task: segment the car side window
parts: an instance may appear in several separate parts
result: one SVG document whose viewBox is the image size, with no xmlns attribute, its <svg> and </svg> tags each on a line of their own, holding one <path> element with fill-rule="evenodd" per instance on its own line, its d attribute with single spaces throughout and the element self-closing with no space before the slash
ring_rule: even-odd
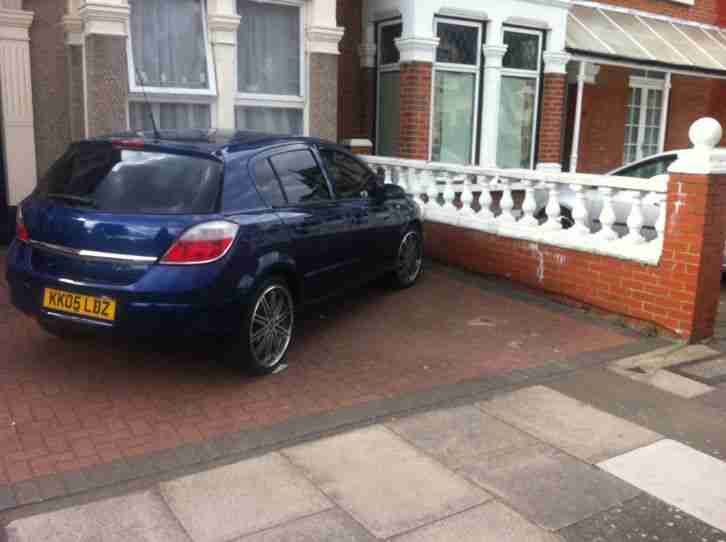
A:
<svg viewBox="0 0 726 542">
<path fill-rule="evenodd" d="M 621 176 L 632 177 L 644 179 L 648 179 L 658 175 L 667 173 L 668 168 L 678 157 L 674 155 L 670 156 L 661 157 L 638 164 L 631 167 L 624 168 L 616 175 Z"/>
<path fill-rule="evenodd" d="M 255 183 L 258 191 L 267 204 L 273 207 L 281 207 L 286 205 L 286 199 L 283 193 L 278 179 L 268 159 L 262 159 L 255 162 L 254 167 Z"/>
<path fill-rule="evenodd" d="M 330 149 L 321 148 L 320 153 L 323 161 L 328 172 L 332 179 L 334 190 L 338 198 L 358 198 L 365 197 L 369 181 L 373 174 L 368 168 L 361 164 L 351 157 L 341 152 Z"/>
<path fill-rule="evenodd" d="M 323 173 L 310 150 L 296 150 L 275 155 L 270 158 L 270 162 L 282 185 L 283 190 L 289 204 L 292 205 L 332 200 L 332 196 Z"/>
</svg>

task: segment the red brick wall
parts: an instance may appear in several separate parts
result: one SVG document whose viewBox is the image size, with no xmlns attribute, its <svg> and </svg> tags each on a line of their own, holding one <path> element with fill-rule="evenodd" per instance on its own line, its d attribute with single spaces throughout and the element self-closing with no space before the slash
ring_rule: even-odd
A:
<svg viewBox="0 0 726 542">
<path fill-rule="evenodd" d="M 672 75 L 672 84 L 669 117 L 665 145 L 666 149 L 681 149 L 690 147 L 690 142 L 688 138 L 688 131 L 693 122 L 704 116 L 712 116 L 718 118 L 722 122 L 726 120 L 718 110 L 718 103 L 724 100 L 719 95 L 718 91 L 721 84 L 715 80 L 704 78 Z"/>
<path fill-rule="evenodd" d="M 338 132 L 339 138 L 344 139 L 363 136 L 370 137 L 362 127 L 364 91 L 365 87 L 358 51 L 361 40 L 361 34 L 362 6 L 360 0 L 337 0 L 337 25 L 346 29 L 340 44 L 340 50 L 338 74 Z"/>
<path fill-rule="evenodd" d="M 494 235 L 437 223 L 426 223 L 426 250 L 433 258 L 479 273 L 499 275 L 577 302 L 593 306 L 666 329 L 685 339 L 696 341 L 712 334 L 720 291 L 720 266 L 726 226 L 718 217 L 726 213 L 726 178 L 678 175 L 672 177 L 667 206 L 668 222 L 662 257 L 658 266 L 649 266 L 629 261 Z M 682 189 L 674 190 L 679 182 Z"/>
<path fill-rule="evenodd" d="M 542 163 L 562 163 L 562 146 L 566 84 L 566 75 L 552 74 L 545 74 L 543 84 L 543 104 L 542 117 L 539 128 L 538 155 L 537 162 Z"/>
<path fill-rule="evenodd" d="M 400 69 L 400 92 L 401 96 L 400 109 L 400 157 L 412 159 L 428 160 L 429 154 L 429 134 L 431 103 L 432 65 L 428 63 L 413 62 L 401 64 Z"/>
<path fill-rule="evenodd" d="M 694 6 L 689 6 L 666 0 L 603 0 L 603 3 L 665 15 L 678 18 L 714 24 L 718 20 L 719 14 L 723 17 L 723 6 L 719 6 L 724 0 L 696 0 Z"/>
</svg>

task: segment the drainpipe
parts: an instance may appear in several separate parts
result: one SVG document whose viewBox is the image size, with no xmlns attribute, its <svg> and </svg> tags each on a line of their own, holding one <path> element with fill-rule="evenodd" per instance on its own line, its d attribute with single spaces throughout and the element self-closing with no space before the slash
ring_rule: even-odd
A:
<svg viewBox="0 0 726 542">
<path fill-rule="evenodd" d="M 580 137 L 583 95 L 586 72 L 586 62 L 580 60 L 577 82 L 577 95 L 572 146 L 570 161 L 570 172 L 574 174 L 577 170 L 579 151 Z"/>
</svg>

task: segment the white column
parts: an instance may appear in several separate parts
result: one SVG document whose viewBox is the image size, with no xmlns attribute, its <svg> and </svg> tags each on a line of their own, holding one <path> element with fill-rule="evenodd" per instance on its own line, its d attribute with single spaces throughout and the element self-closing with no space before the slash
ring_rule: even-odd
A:
<svg viewBox="0 0 726 542">
<path fill-rule="evenodd" d="M 236 51 L 237 45 L 237 35 L 241 19 L 236 10 L 236 2 L 232 0 L 208 0 L 208 25 L 209 37 L 212 49 L 218 96 L 216 110 L 216 127 L 223 129 L 235 129 L 235 98 L 237 91 Z"/>
<path fill-rule="evenodd" d="M 672 76 L 671 72 L 666 72 L 665 76 L 661 114 L 660 124 L 659 145 L 659 153 L 664 151 L 668 120 L 670 94 L 672 86 Z"/>
<path fill-rule="evenodd" d="M 483 106 L 481 165 L 495 167 L 497 162 L 497 152 L 499 132 L 498 125 L 501 88 L 501 71 L 503 58 L 507 50 L 507 45 L 488 43 L 482 47 L 485 60 Z M 489 43 L 489 32 L 487 38 Z"/>
<path fill-rule="evenodd" d="M 570 172 L 574 174 L 577 170 L 579 152 L 583 95 L 586 76 L 586 64 L 584 61 L 580 61 L 577 79 L 577 93 L 572 145 L 570 161 Z"/>
<path fill-rule="evenodd" d="M 34 190 L 37 180 L 33 111 L 28 31 L 33 19 L 33 13 L 17 9 L 0 9 L 0 102 L 2 102 L 2 121 L 4 156 L 6 173 L 8 205 L 15 206 Z"/>
</svg>

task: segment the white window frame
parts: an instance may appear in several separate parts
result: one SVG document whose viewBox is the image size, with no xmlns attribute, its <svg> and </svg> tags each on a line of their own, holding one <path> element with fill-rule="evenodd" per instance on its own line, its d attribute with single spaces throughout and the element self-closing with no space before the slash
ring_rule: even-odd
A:
<svg viewBox="0 0 726 542">
<path fill-rule="evenodd" d="M 380 136 L 379 138 L 380 128 L 380 124 L 381 110 L 380 106 L 381 92 L 381 73 L 392 72 L 400 72 L 400 53 L 399 56 L 399 62 L 384 64 L 382 62 L 382 32 L 383 28 L 393 26 L 402 26 L 403 22 L 401 18 L 381 22 L 377 24 L 376 35 L 376 44 L 377 42 L 376 57 L 377 72 L 376 81 L 376 100 L 375 153 L 379 154 Z"/>
<path fill-rule="evenodd" d="M 534 168 L 535 154 L 538 141 L 539 109 L 542 80 L 541 74 L 542 68 L 543 40 L 544 36 L 542 31 L 533 29 L 504 25 L 502 29 L 502 38 L 506 32 L 538 36 L 538 49 L 537 66 L 535 70 L 529 70 L 501 67 L 501 77 L 512 77 L 524 79 L 533 79 L 536 81 L 535 90 L 534 117 L 532 131 L 529 169 Z M 501 107 L 501 90 L 500 88 L 499 107 Z"/>
<path fill-rule="evenodd" d="M 301 110 L 303 117 L 303 135 L 309 135 L 309 109 L 307 71 L 307 58 L 305 32 L 306 4 L 304 0 L 255 0 L 260 3 L 290 6 L 298 8 L 299 12 L 300 49 L 299 57 L 300 95 L 286 95 L 239 92 L 238 69 L 239 62 L 237 45 L 234 52 L 235 62 L 234 78 L 235 106 L 235 126 L 236 124 L 236 107 L 255 107 L 265 109 L 292 109 Z M 237 2 L 235 1 L 235 10 Z"/>
<path fill-rule="evenodd" d="M 136 67 L 134 61 L 132 41 L 133 35 L 129 27 L 129 36 L 126 42 L 128 65 L 128 71 L 130 94 L 134 95 L 132 100 L 130 95 L 130 101 L 135 101 L 139 96 L 143 98 L 143 94 L 165 97 L 158 101 L 175 101 L 170 98 L 179 97 L 186 97 L 203 96 L 208 97 L 207 103 L 217 96 L 217 90 L 214 57 L 208 33 L 208 27 L 207 23 L 208 17 L 207 0 L 200 0 L 204 43 L 207 69 L 207 79 L 210 88 L 204 89 L 198 89 L 178 87 L 171 87 L 139 86 L 136 82 Z"/>
<path fill-rule="evenodd" d="M 480 21 L 473 21 L 435 16 L 434 21 L 434 36 L 438 36 L 438 24 L 442 23 L 477 28 L 477 65 L 437 62 L 435 57 L 433 66 L 431 100 L 431 107 L 429 127 L 429 160 L 433 160 L 433 147 L 436 71 L 442 71 L 456 73 L 474 74 L 475 86 L 473 108 L 472 139 L 470 161 L 470 165 L 476 163 L 477 137 L 480 113 L 479 108 L 481 84 L 482 51 L 484 32 L 484 23 Z"/>
<path fill-rule="evenodd" d="M 664 134 L 666 127 L 666 115 L 663 113 L 666 107 L 666 79 L 650 78 L 646 76 L 630 76 L 629 81 L 629 90 L 641 89 L 641 99 L 639 117 L 637 126 L 638 130 L 636 144 L 636 154 L 634 160 L 626 162 L 625 149 L 626 142 L 623 147 L 623 165 L 649 157 L 642 154 L 642 147 L 644 143 L 648 104 L 648 96 L 650 92 L 657 91 L 661 91 L 661 114 L 658 120 L 658 147 L 656 153 L 663 152 L 664 142 Z M 627 117 L 624 128 L 629 125 Z"/>
<path fill-rule="evenodd" d="M 158 129 L 164 129 L 159 125 L 161 117 L 160 108 L 161 104 L 205 105 L 210 106 L 210 129 L 217 129 L 216 101 L 211 101 L 205 98 L 203 99 L 185 96 L 172 95 L 166 96 L 150 96 L 146 100 L 143 95 L 130 95 L 128 100 L 127 115 L 127 125 L 131 130 L 131 124 L 130 105 L 133 103 L 146 104 L 150 105 L 153 116 Z"/>
</svg>

